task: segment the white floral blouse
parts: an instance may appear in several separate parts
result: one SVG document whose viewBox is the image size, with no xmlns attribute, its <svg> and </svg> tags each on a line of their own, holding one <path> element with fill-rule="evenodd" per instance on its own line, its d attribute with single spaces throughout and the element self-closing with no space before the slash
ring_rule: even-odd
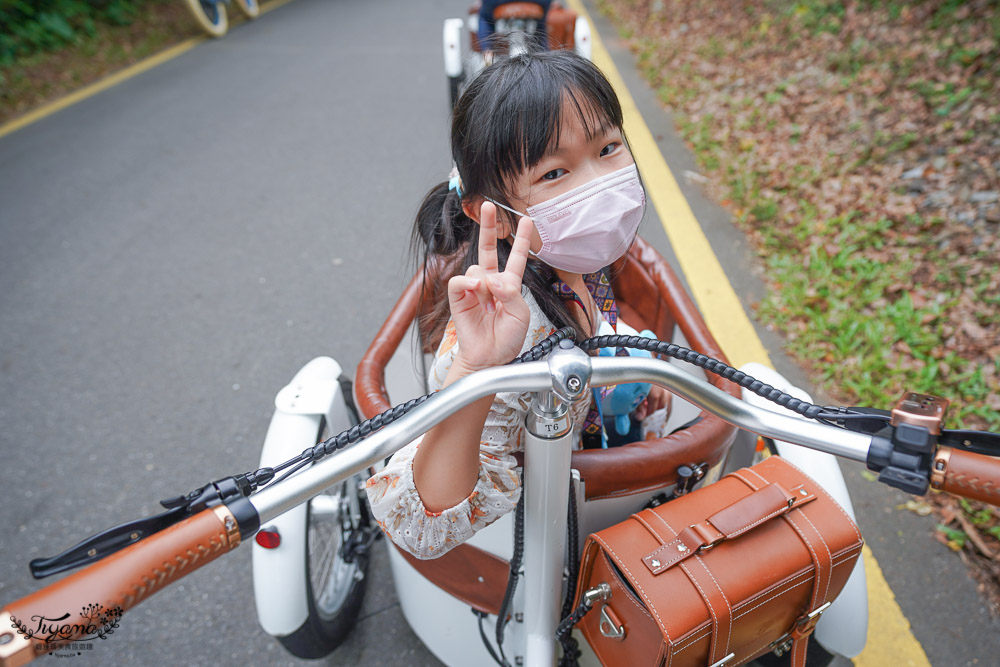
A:
<svg viewBox="0 0 1000 667">
<path fill-rule="evenodd" d="M 367 481 L 367 493 L 373 515 L 385 533 L 399 546 L 421 559 L 436 558 L 470 538 L 473 534 L 515 508 L 521 492 L 521 482 L 513 453 L 523 449 L 525 417 L 530 406 L 530 393 L 511 393 L 497 393 L 485 423 L 481 440 L 479 478 L 473 492 L 457 505 L 439 512 L 427 511 L 413 482 L 412 462 L 421 439 L 414 441 L 396 453 L 384 469 Z M 458 350 L 457 337 L 453 322 L 449 321 L 429 375 L 430 390 L 440 389 Z M 522 350 L 526 351 L 556 329 L 542 312 L 532 295 L 525 289 L 524 297 L 530 311 L 529 329 Z M 590 396 L 571 405 L 570 413 L 577 431 L 583 425 L 590 407 Z"/>
</svg>

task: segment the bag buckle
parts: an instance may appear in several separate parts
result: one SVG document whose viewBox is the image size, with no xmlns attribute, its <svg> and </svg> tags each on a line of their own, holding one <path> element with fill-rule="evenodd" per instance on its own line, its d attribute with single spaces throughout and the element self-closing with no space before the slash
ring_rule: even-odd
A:
<svg viewBox="0 0 1000 667">
<path fill-rule="evenodd" d="M 811 634 L 815 628 L 823 612 L 832 605 L 832 601 L 828 601 L 813 611 L 799 618 L 796 623 L 791 634 L 794 640 Z"/>
<path fill-rule="evenodd" d="M 709 550 L 713 548 L 723 540 L 723 538 L 720 538 L 713 541 L 698 548 L 698 552 L 704 552 Z"/>
<path fill-rule="evenodd" d="M 735 657 L 735 653 L 731 653 L 718 661 L 708 667 L 722 667 L 732 659 Z"/>
<path fill-rule="evenodd" d="M 706 528 L 699 524 L 693 524 L 688 527 L 693 531 L 704 544 L 697 549 L 698 552 L 704 552 L 710 550 L 725 539 L 725 535 L 716 529 L 714 530 L 714 534 L 708 532 Z"/>
</svg>

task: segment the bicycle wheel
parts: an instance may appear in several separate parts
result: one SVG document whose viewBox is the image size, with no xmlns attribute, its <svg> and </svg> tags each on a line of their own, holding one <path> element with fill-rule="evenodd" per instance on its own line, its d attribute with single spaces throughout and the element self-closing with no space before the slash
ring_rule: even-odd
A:
<svg viewBox="0 0 1000 667">
<path fill-rule="evenodd" d="M 225 6 L 222 0 L 185 0 L 185 4 L 201 28 L 213 37 L 220 37 L 226 34 L 228 27 L 228 20 Z"/>
<path fill-rule="evenodd" d="M 260 9 L 258 0 L 233 0 L 235 5 L 249 18 L 255 18 L 260 14 Z"/>
<path fill-rule="evenodd" d="M 308 617 L 305 623 L 291 635 L 278 638 L 287 651 L 300 658 L 313 659 L 324 657 L 337 648 L 345 639 L 356 621 L 365 591 L 368 560 L 367 549 L 377 529 L 369 518 L 363 494 L 364 475 L 359 474 L 328 489 L 308 503 L 305 571 L 308 603 Z M 317 442 L 324 438 L 325 420 Z"/>
</svg>

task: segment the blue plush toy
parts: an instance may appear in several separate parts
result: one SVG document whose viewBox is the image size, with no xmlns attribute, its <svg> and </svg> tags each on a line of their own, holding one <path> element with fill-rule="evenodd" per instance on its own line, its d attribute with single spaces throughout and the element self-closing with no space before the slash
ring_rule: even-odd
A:
<svg viewBox="0 0 1000 667">
<path fill-rule="evenodd" d="M 599 402 L 602 419 L 609 416 L 615 416 L 615 429 L 619 435 L 626 435 L 631 428 L 630 414 L 646 399 L 651 387 L 650 383 L 634 383 L 620 384 L 613 387 Z M 607 322 L 602 322 L 597 335 L 607 335 L 640 336 L 648 338 L 655 338 L 654 333 L 648 329 L 638 332 L 627 325 L 619 321 L 616 332 Z M 639 357 L 651 357 L 650 351 L 626 348 L 629 355 Z M 600 348 L 598 356 L 615 356 L 616 348 Z M 607 436 L 602 433 L 602 446 L 607 448 Z"/>
</svg>

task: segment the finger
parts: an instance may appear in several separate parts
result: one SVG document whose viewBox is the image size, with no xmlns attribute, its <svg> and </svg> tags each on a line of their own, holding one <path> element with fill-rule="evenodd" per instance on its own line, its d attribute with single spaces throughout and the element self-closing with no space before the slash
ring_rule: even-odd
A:
<svg viewBox="0 0 1000 667">
<path fill-rule="evenodd" d="M 494 298 L 486 283 L 489 276 L 497 274 L 487 274 L 483 267 L 476 265 L 471 265 L 466 273 L 466 277 L 477 281 L 477 285 L 473 291 L 477 300 L 485 312 L 493 312 L 495 308 Z"/>
<path fill-rule="evenodd" d="M 518 224 L 515 238 L 510 255 L 507 261 L 504 273 L 517 278 L 518 285 L 517 286 L 520 290 L 520 283 L 526 266 L 530 244 L 533 223 L 530 218 L 522 217 Z"/>
<path fill-rule="evenodd" d="M 651 390 L 643 404 L 646 414 L 651 414 L 660 408 L 660 394 L 654 390 Z"/>
<path fill-rule="evenodd" d="M 488 273 L 494 273 L 498 270 L 496 224 L 496 206 L 490 202 L 483 202 L 480 211 L 480 227 L 478 253 L 479 257 L 478 264 Z"/>
<path fill-rule="evenodd" d="M 475 306 L 478 302 L 477 291 L 482 287 L 482 281 L 478 279 L 462 275 L 458 275 L 450 279 L 447 286 L 448 290 L 449 301 L 451 305 L 453 314 L 457 311 L 461 312 Z"/>
</svg>

